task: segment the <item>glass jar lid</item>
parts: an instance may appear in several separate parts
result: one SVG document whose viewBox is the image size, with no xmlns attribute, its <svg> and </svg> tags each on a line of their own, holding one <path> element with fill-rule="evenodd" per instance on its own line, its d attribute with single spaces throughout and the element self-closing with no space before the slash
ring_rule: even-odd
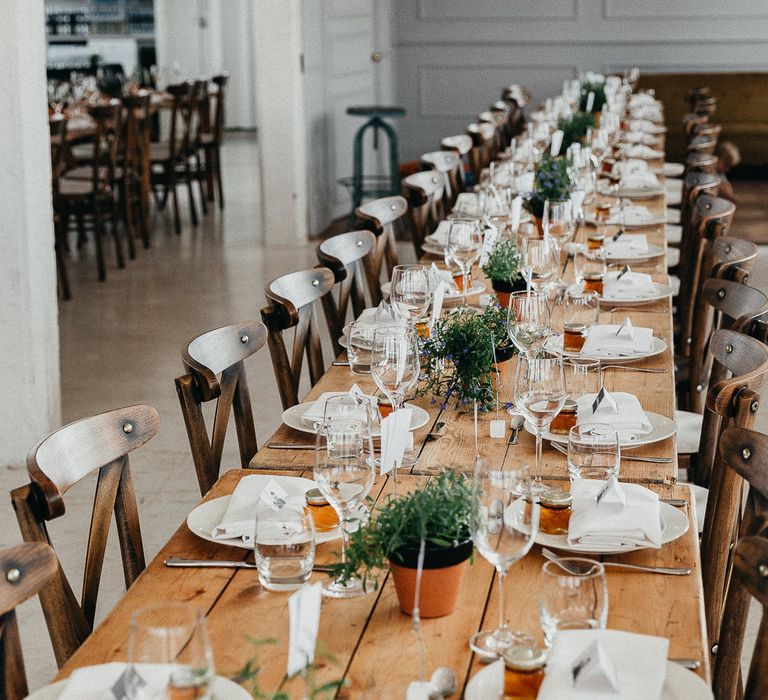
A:
<svg viewBox="0 0 768 700">
<path fill-rule="evenodd" d="M 329 504 L 327 499 L 322 493 L 319 488 L 313 488 L 305 491 L 305 496 L 306 500 L 309 505 L 322 506 Z"/>
<path fill-rule="evenodd" d="M 572 501 L 571 493 L 562 489 L 554 488 L 543 491 L 540 495 L 540 502 L 542 506 L 554 508 L 564 508 L 570 506 Z"/>
<path fill-rule="evenodd" d="M 567 412 L 565 413 L 572 412 L 576 412 L 578 404 L 574 399 L 570 398 L 566 400 L 560 413 Z"/>
<path fill-rule="evenodd" d="M 605 238 L 605 235 L 601 233 L 592 233 L 588 235 L 588 240 L 591 241 L 598 241 L 602 242 Z"/>
<path fill-rule="evenodd" d="M 572 322 L 562 324 L 565 332 L 566 331 L 573 333 L 583 333 L 587 329 L 587 325 L 584 323 Z"/>
<path fill-rule="evenodd" d="M 515 671 L 532 672 L 540 669 L 546 664 L 547 653 L 546 649 L 534 647 L 518 646 L 512 646 L 503 652 L 503 657 L 506 668 Z"/>
</svg>

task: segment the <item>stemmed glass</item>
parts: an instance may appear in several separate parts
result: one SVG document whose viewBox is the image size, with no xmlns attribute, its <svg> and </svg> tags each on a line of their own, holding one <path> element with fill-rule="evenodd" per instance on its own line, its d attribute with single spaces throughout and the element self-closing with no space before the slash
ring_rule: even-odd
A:
<svg viewBox="0 0 768 700">
<path fill-rule="evenodd" d="M 462 287 L 465 303 L 469 292 L 468 278 L 473 264 L 479 259 L 483 238 L 478 219 L 452 219 L 449 231 L 445 254 L 446 260 L 451 260 L 457 264 L 462 274 Z"/>
<path fill-rule="evenodd" d="M 415 264 L 399 265 L 394 267 L 390 286 L 390 303 L 397 316 L 407 321 L 413 328 L 424 317 L 429 307 L 431 297 L 429 271 L 425 266 Z"/>
<path fill-rule="evenodd" d="M 529 494 L 530 477 L 527 463 L 514 457 L 506 460 L 503 468 L 493 468 L 480 461 L 475 466 L 473 486 L 472 539 L 480 554 L 496 568 L 499 585 L 499 625 L 496 629 L 477 632 L 470 640 L 470 646 L 473 651 L 487 658 L 500 656 L 508 648 L 518 645 L 535 646 L 530 636 L 526 633 L 512 630 L 507 625 L 505 589 L 506 575 L 511 565 L 526 555 L 531 548 L 538 530 L 539 518 L 539 504 L 536 498 L 525 499 Z"/>
<path fill-rule="evenodd" d="M 536 291 L 543 291 L 556 275 L 557 269 L 557 264 L 555 248 L 551 239 L 546 237 L 541 239 L 532 237 L 525 237 L 520 239 L 520 251 L 522 263 L 522 275 L 530 287 Z"/>
<path fill-rule="evenodd" d="M 359 518 L 363 502 L 373 485 L 375 478 L 375 463 L 372 446 L 372 411 L 370 402 L 365 398 L 344 396 L 331 398 L 326 406 L 323 430 L 325 441 L 319 435 L 316 444 L 313 476 L 321 492 L 339 515 L 342 542 L 341 561 L 346 562 L 350 522 Z M 356 577 L 351 577 L 345 580 L 335 579 L 327 581 L 323 587 L 323 595 L 327 597 L 340 598 L 358 597 L 367 593 L 362 580 Z"/>
<path fill-rule="evenodd" d="M 394 411 L 402 409 L 406 393 L 418 382 L 420 369 L 418 337 L 415 330 L 400 326 L 386 326 L 375 329 L 371 354 L 371 375 L 378 388 L 384 393 L 391 403 Z M 413 466 L 417 461 L 406 453 L 402 463 L 403 467 Z M 393 475 L 395 487 L 397 482 L 395 469 Z"/>
<path fill-rule="evenodd" d="M 144 700 L 164 700 L 169 697 L 210 697 L 210 686 L 215 674 L 213 657 L 203 610 L 187 602 L 181 603 L 165 603 L 137 610 L 131 619 L 127 651 L 128 668 L 122 679 L 126 687 L 128 697 Z M 161 682 L 157 673 L 142 674 L 142 667 L 135 664 L 167 664 L 171 674 Z"/>
<path fill-rule="evenodd" d="M 533 354 L 542 347 L 552 332 L 550 308 L 546 294 L 535 292 L 514 292 L 510 294 L 507 319 L 507 330 L 512 343 L 525 355 Z"/>
<path fill-rule="evenodd" d="M 556 288 L 560 288 L 564 286 L 561 278 L 560 265 L 561 254 L 563 245 L 574 235 L 575 225 L 571 200 L 559 201 L 550 201 L 545 201 L 542 222 L 545 238 L 549 238 L 552 242 L 554 250 L 554 256 L 556 261 L 555 278 L 554 283 Z"/>
<path fill-rule="evenodd" d="M 542 482 L 541 475 L 543 432 L 562 408 L 568 396 L 563 368 L 562 357 L 539 356 L 535 357 L 520 355 L 517 362 L 514 393 L 516 407 L 533 426 L 536 432 L 536 461 L 535 476 L 531 486 L 532 493 L 540 493 L 546 488 Z"/>
</svg>

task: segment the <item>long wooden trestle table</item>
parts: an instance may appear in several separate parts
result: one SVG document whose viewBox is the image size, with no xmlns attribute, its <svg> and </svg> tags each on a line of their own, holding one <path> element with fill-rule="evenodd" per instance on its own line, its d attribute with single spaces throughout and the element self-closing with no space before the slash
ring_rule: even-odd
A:
<svg viewBox="0 0 768 700">
<path fill-rule="evenodd" d="M 183 523 L 115 608 L 61 670 L 61 678 L 81 666 L 125 659 L 130 616 L 137 608 L 169 600 L 193 602 L 206 610 L 218 674 L 234 674 L 256 651 L 244 636 L 276 638 L 280 643 L 259 649 L 259 686 L 264 691 L 285 690 L 292 697 L 303 697 L 303 681 L 285 678 L 288 634 L 288 594 L 267 592 L 260 587 L 255 570 L 165 568 L 163 561 L 171 555 L 200 559 L 242 559 L 246 551 L 200 540 Z M 622 460 L 621 478 L 643 483 L 663 497 L 685 499 L 689 532 L 658 550 L 646 550 L 603 559 L 650 565 L 691 567 L 691 576 L 669 576 L 608 570 L 609 627 L 670 638 L 670 658 L 697 659 L 701 676 L 708 679 L 709 670 L 695 510 L 688 487 L 676 483 L 677 463 L 674 437 L 630 452 L 635 455 L 653 455 L 672 458 L 666 465 Z M 317 671 L 319 681 L 344 677 L 349 685 L 339 696 L 359 698 L 403 698 L 408 683 L 419 678 L 420 661 L 419 646 L 409 618 L 400 612 L 392 580 L 383 572 L 377 592 L 352 600 L 324 600 L 318 641 L 336 660 Z M 462 688 L 481 663 L 469 652 L 468 639 L 478 629 L 496 627 L 498 598 L 493 568 L 478 554 L 467 573 L 455 612 L 447 617 L 422 621 L 426 677 L 438 666 L 452 667 Z M 630 366 L 665 369 L 667 373 L 649 374 L 610 369 L 605 376 L 607 389 L 635 392 L 645 409 L 674 418 L 674 386 L 671 303 L 667 300 L 627 311 L 601 314 L 601 322 L 620 322 L 628 315 L 635 326 L 649 326 L 669 344 L 666 352 Z M 429 423 L 415 432 L 415 446 L 421 458 L 411 474 L 398 476 L 399 490 L 421 487 L 439 467 L 471 466 L 475 452 L 472 415 L 449 408 L 442 411 L 426 397 L 415 401 L 430 413 Z M 538 545 L 510 570 L 507 583 L 509 625 L 540 635 L 538 613 L 540 571 L 543 559 Z M 264 444 L 250 465 L 261 472 L 311 476 L 312 451 L 271 449 Z M 480 416 L 480 450 L 485 459 L 497 464 L 520 454 L 534 455 L 534 439 L 521 430 L 518 445 L 488 437 L 490 416 Z M 365 391 L 375 391 L 371 379 L 352 375 L 346 367 L 331 367 L 309 394 L 307 400 L 329 390 L 347 390 L 355 380 Z M 566 480 L 565 456 L 545 446 L 543 474 L 546 480 Z M 227 495 L 250 470 L 236 469 L 224 473 L 205 499 Z M 309 444 L 311 437 L 281 425 L 270 441 Z M 317 546 L 317 563 L 335 561 L 338 551 L 338 541 Z M 371 494 L 378 502 L 392 492 L 391 478 L 378 478 Z M 651 244 L 665 246 L 664 226 L 643 228 Z M 664 196 L 641 202 L 655 213 L 664 214 Z M 438 420 L 446 424 L 444 436 L 428 441 L 427 435 Z M 657 281 L 667 281 L 664 257 L 651 272 Z M 327 574 L 315 573 L 312 580 L 319 580 Z"/>
</svg>

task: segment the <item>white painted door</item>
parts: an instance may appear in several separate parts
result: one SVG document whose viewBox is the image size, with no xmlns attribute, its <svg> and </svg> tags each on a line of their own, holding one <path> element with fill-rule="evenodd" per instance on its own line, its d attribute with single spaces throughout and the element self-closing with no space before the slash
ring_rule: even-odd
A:
<svg viewBox="0 0 768 700">
<path fill-rule="evenodd" d="M 389 103 L 391 98 L 390 4 L 389 0 L 304 0 L 304 43 L 305 91 L 307 122 L 307 141 L 309 152 L 309 223 L 311 233 L 320 233 L 333 219 L 349 213 L 351 201 L 348 191 L 336 183 L 338 179 L 352 174 L 354 134 L 364 118 L 347 116 L 346 110 L 349 106 Z M 375 173 L 380 164 L 368 143 L 365 153 L 366 173 Z"/>
</svg>

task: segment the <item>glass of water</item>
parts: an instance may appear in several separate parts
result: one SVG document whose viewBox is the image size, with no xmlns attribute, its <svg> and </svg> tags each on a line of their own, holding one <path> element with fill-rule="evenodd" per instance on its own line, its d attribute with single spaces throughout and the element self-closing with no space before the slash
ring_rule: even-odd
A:
<svg viewBox="0 0 768 700">
<path fill-rule="evenodd" d="M 594 479 L 605 480 L 612 477 L 618 477 L 620 468 L 620 446 L 617 432 L 612 426 L 605 424 L 588 424 L 573 426 L 569 432 L 567 463 L 570 478 Z"/>
<path fill-rule="evenodd" d="M 127 652 L 128 667 L 121 680 L 126 690 L 125 695 L 136 700 L 164 700 L 171 697 L 192 697 L 206 700 L 212 697 L 210 687 L 215 673 L 213 657 L 203 610 L 189 603 L 165 603 L 137 610 L 131 619 Z M 160 681 L 157 673 L 142 673 L 142 664 L 163 664 L 168 666 L 170 672 L 167 679 Z"/>
<path fill-rule="evenodd" d="M 608 591 L 604 568 L 602 564 L 591 559 L 578 557 L 567 557 L 552 561 L 547 561 L 542 568 L 542 580 L 540 602 L 540 619 L 546 646 L 551 647 L 557 631 L 562 630 L 587 629 L 605 629 L 608 615 Z"/>
<path fill-rule="evenodd" d="M 254 542 L 254 552 L 260 584 L 266 589 L 272 591 L 284 591 L 298 589 L 309 580 L 314 563 L 315 553 L 315 532 L 313 520 L 306 506 L 287 501 L 280 507 L 260 500 L 257 506 Z"/>
<path fill-rule="evenodd" d="M 351 372 L 358 375 L 370 374 L 370 369 L 371 351 L 375 329 L 375 326 L 358 322 L 354 322 L 349 326 L 348 337 L 348 355 Z"/>
</svg>

